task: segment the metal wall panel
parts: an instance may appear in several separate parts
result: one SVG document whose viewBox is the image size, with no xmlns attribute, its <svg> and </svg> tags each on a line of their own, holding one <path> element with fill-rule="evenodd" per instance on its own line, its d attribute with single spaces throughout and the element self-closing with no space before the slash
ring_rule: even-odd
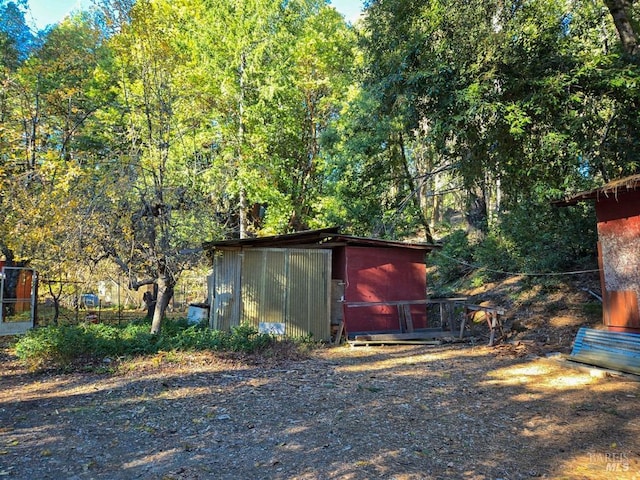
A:
<svg viewBox="0 0 640 480">
<path fill-rule="evenodd" d="M 287 325 L 290 329 L 288 335 L 295 337 L 301 337 L 311 334 L 315 340 L 330 340 L 331 280 L 331 250 L 314 250 L 290 249 L 288 267 L 289 291 L 287 310 Z"/>
<path fill-rule="evenodd" d="M 210 327 L 216 330 L 229 330 L 231 327 L 239 325 L 240 313 L 240 289 L 241 276 L 242 254 L 238 251 L 227 250 L 215 253 L 213 272 L 213 284 L 211 289 L 213 296 L 209 302 L 213 307 L 210 313 Z"/>
<path fill-rule="evenodd" d="M 640 238 L 640 192 L 633 192 L 620 198 L 614 197 L 600 199 L 596 204 L 598 219 L 598 251 L 603 303 L 603 323 L 611 329 L 640 332 L 640 311 L 638 306 L 640 302 Z"/>
<path fill-rule="evenodd" d="M 395 306 L 383 305 L 384 302 L 408 300 L 423 300 L 427 299 L 425 253 L 419 250 L 399 248 L 355 247 L 346 247 L 345 301 L 350 302 L 377 302 L 381 304 L 360 308 L 348 308 L 345 312 L 345 326 L 350 335 L 359 333 L 380 332 L 401 332 L 401 327 L 398 311 Z M 427 328 L 426 309 L 425 305 L 411 305 L 414 328 Z"/>
<path fill-rule="evenodd" d="M 279 323 L 285 321 L 287 280 L 286 275 L 286 249 L 251 249 L 245 251 L 245 257 L 242 272 L 242 321 L 258 327 L 259 322 Z"/>
<path fill-rule="evenodd" d="M 261 324 L 283 324 L 286 336 L 295 338 L 311 334 L 315 340 L 330 340 L 331 278 L 331 250 L 312 249 L 252 248 L 241 251 L 229 250 L 218 251 L 214 258 L 214 269 L 211 289 L 214 294 L 209 303 L 214 306 L 211 312 L 211 328 L 227 330 L 242 323 L 247 323 L 257 328 Z"/>
</svg>

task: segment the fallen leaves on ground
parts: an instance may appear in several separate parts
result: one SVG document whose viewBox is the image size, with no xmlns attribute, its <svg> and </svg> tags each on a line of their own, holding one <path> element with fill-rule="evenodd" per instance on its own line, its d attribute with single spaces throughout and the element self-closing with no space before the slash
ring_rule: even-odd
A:
<svg viewBox="0 0 640 480">
<path fill-rule="evenodd" d="M 273 362 L 202 354 L 184 354 L 172 361 L 154 357 L 128 362 L 113 374 L 75 373 L 27 373 L 7 356 L 3 356 L 0 396 L 0 475 L 18 479 L 134 479 L 383 479 L 406 480 L 460 478 L 481 480 L 538 478 L 581 479 L 640 478 L 640 425 L 638 404 L 640 385 L 626 377 L 595 376 L 587 369 L 568 368 L 563 362 L 538 356 L 532 345 L 524 342 L 494 348 L 463 345 L 436 346 L 340 347 L 315 350 L 309 358 Z"/>
</svg>

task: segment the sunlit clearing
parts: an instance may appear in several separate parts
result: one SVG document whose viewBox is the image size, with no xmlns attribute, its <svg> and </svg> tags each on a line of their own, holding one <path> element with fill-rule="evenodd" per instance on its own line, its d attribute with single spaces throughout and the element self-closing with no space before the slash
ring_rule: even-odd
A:
<svg viewBox="0 0 640 480">
<path fill-rule="evenodd" d="M 349 349 L 348 357 L 352 357 L 360 358 L 369 356 L 373 358 L 365 362 L 354 365 L 346 365 L 338 368 L 337 370 L 345 373 L 382 371 L 394 368 L 400 365 L 407 365 L 409 368 L 404 372 L 407 374 L 414 374 L 419 373 L 419 369 L 429 369 L 431 363 L 447 360 L 458 360 L 468 357 L 474 357 L 486 355 L 486 350 L 482 348 L 476 349 L 472 348 L 458 349 L 446 348 L 433 349 L 422 354 L 417 353 L 413 350 L 404 350 L 399 348 L 369 347 L 358 347 Z M 383 356 L 384 358 L 378 359 Z"/>
<path fill-rule="evenodd" d="M 123 464 L 121 468 L 133 468 L 146 465 L 152 465 L 160 463 L 165 459 L 170 460 L 167 458 L 177 454 L 180 450 L 176 448 L 167 450 L 150 455 L 143 456 L 129 462 Z"/>
<path fill-rule="evenodd" d="M 572 478 L 587 478 L 593 480 L 608 480 L 612 479 L 621 480 L 638 480 L 640 477 L 640 463 L 637 455 L 633 450 L 623 446 L 619 446 L 614 444 L 598 449 L 592 449 L 568 458 L 558 466 L 558 471 L 567 472 L 572 472 Z"/>
<path fill-rule="evenodd" d="M 59 398 L 98 392 L 104 390 L 110 390 L 118 388 L 124 383 L 121 379 L 115 379 L 98 383 L 85 384 L 76 382 L 71 376 L 66 379 L 54 378 L 44 380 L 40 382 L 25 384 L 21 391 L 20 401 L 38 400 L 41 401 L 48 399 Z M 6 398 L 2 395 L 2 391 L 0 388 L 0 404 L 14 402 L 16 398 Z"/>
<path fill-rule="evenodd" d="M 189 398 L 193 398 L 197 396 L 203 396 L 211 394 L 211 387 L 191 387 L 191 386 L 187 388 L 178 388 L 165 391 L 162 392 L 157 395 L 157 398 L 168 400 L 175 400 Z M 145 400 L 148 397 L 143 397 L 135 399 L 130 403 L 134 403 Z"/>
<path fill-rule="evenodd" d="M 287 435 L 293 435 L 305 432 L 309 428 L 306 426 L 300 426 L 296 425 L 298 426 L 293 426 L 286 429 L 284 432 Z"/>
<path fill-rule="evenodd" d="M 598 378 L 592 376 L 588 373 L 566 368 L 562 368 L 558 365 L 543 360 L 535 363 L 524 365 L 517 365 L 503 368 L 488 372 L 487 375 L 491 380 L 483 382 L 486 385 L 502 386 L 511 385 L 521 385 L 526 384 L 533 390 L 559 390 L 580 387 L 598 382 Z"/>
</svg>

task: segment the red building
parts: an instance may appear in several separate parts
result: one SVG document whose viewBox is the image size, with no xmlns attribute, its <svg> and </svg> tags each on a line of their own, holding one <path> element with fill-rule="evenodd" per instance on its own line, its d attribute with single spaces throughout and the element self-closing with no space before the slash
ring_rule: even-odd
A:
<svg viewBox="0 0 640 480">
<path fill-rule="evenodd" d="M 562 206 L 573 205 L 581 201 L 595 201 L 598 237 L 598 252 L 603 304 L 603 321 L 608 330 L 625 332 L 640 333 L 640 315 L 638 307 L 640 291 L 640 174 L 614 181 L 596 189 L 576 194 L 557 204 Z"/>
<path fill-rule="evenodd" d="M 292 336 L 312 335 L 316 340 L 329 340 L 335 332 L 335 326 L 342 322 L 349 336 L 361 333 L 402 332 L 400 309 L 394 302 L 426 301 L 426 255 L 435 245 L 419 243 L 409 243 L 351 236 L 340 234 L 337 228 L 268 237 L 209 242 L 203 246 L 211 254 L 213 269 L 209 282 L 210 325 L 215 329 L 227 329 L 242 323 L 248 323 Z M 426 304 L 408 306 L 413 329 L 427 328 Z"/>
</svg>

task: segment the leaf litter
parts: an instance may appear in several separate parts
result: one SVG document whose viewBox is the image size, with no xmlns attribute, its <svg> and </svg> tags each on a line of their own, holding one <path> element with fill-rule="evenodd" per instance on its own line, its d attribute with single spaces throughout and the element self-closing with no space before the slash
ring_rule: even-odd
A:
<svg viewBox="0 0 640 480">
<path fill-rule="evenodd" d="M 273 361 L 251 357 L 230 357 L 210 353 L 182 354 L 169 360 L 161 355 L 125 362 L 113 373 L 29 373 L 9 355 L 3 355 L 0 397 L 0 476 L 18 479 L 297 479 L 372 479 L 407 480 L 459 478 L 480 480 L 541 478 L 566 479 L 640 479 L 640 425 L 638 403 L 640 384 L 626 376 L 596 375 L 592 369 L 572 368 L 558 359 L 548 358 L 531 344 L 523 342 L 494 348 L 467 345 L 421 346 L 335 347 L 315 350 L 306 358 Z"/>
</svg>

